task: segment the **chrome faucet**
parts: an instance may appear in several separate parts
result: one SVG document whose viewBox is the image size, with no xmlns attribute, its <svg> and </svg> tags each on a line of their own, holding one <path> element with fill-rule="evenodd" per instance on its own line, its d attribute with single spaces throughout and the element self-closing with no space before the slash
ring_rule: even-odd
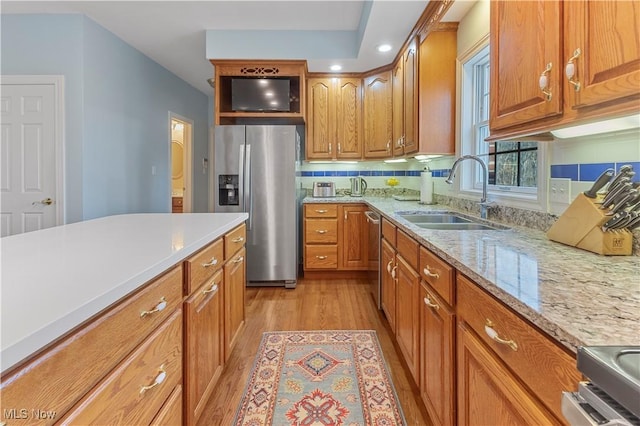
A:
<svg viewBox="0 0 640 426">
<path fill-rule="evenodd" d="M 480 217 L 483 219 L 487 219 L 487 215 L 488 209 L 495 204 L 491 202 L 487 202 L 487 192 L 488 172 L 487 168 L 485 164 L 478 156 L 470 155 L 464 155 L 457 159 L 453 164 L 451 168 L 449 177 L 444 181 L 448 184 L 452 184 L 455 176 L 454 174 L 459 164 L 463 161 L 469 159 L 473 159 L 480 163 L 483 172 L 482 193 L 482 197 L 480 201 Z"/>
</svg>

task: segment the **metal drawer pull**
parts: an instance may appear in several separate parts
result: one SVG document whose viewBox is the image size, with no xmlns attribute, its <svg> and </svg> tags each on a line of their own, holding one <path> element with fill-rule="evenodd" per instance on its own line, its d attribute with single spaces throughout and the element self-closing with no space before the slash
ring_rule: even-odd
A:
<svg viewBox="0 0 640 426">
<path fill-rule="evenodd" d="M 238 237 L 234 239 L 231 241 L 234 243 L 239 243 L 244 241 L 244 237 Z"/>
<path fill-rule="evenodd" d="M 160 298 L 160 302 L 156 305 L 154 309 L 146 311 L 142 311 L 140 315 L 140 319 L 148 315 L 155 314 L 153 313 L 159 312 L 165 309 L 167 305 L 167 303 L 164 296 Z"/>
<path fill-rule="evenodd" d="M 205 263 L 201 264 L 201 266 L 206 268 L 212 266 L 214 266 L 218 264 L 218 259 L 214 257 L 212 257 L 210 261 L 207 263 Z"/>
<path fill-rule="evenodd" d="M 569 59 L 566 65 L 565 70 L 565 74 L 568 80 L 568 82 L 574 86 L 575 91 L 579 91 L 581 87 L 580 82 L 574 80 L 575 74 L 575 61 L 581 54 L 581 49 L 577 48 L 574 52 L 573 56 Z"/>
<path fill-rule="evenodd" d="M 218 285 L 214 283 L 213 283 L 211 287 L 208 289 L 203 290 L 202 294 L 208 294 L 214 292 L 218 290 Z"/>
<path fill-rule="evenodd" d="M 507 345 L 514 351 L 518 351 L 518 346 L 516 342 L 512 340 L 507 340 L 500 338 L 498 332 L 493 328 L 494 326 L 490 319 L 486 319 L 485 327 L 485 331 L 488 336 L 493 340 L 501 344 Z"/>
<path fill-rule="evenodd" d="M 439 273 L 434 273 L 432 272 L 428 264 L 423 270 L 424 274 L 427 276 L 439 279 L 440 277 Z"/>
<path fill-rule="evenodd" d="M 153 383 L 149 385 L 142 386 L 140 390 L 139 394 L 142 394 L 148 390 L 149 390 L 163 383 L 166 378 L 167 374 L 165 370 L 164 369 L 164 365 L 159 366 L 159 372 L 155 379 Z"/>
<path fill-rule="evenodd" d="M 391 259 L 387 265 L 387 272 L 390 273 L 391 273 L 392 269 L 392 266 L 391 266 L 393 262 L 393 258 L 392 261 Z"/>
<path fill-rule="evenodd" d="M 539 78 L 539 87 L 544 95 L 547 102 L 550 102 L 552 98 L 552 93 L 548 90 L 549 82 L 549 75 L 552 68 L 552 63 L 547 63 L 545 70 L 541 74 Z"/>
<path fill-rule="evenodd" d="M 396 267 L 395 265 L 391 271 L 391 274 L 392 278 L 396 279 L 396 269 L 398 268 L 397 264 Z"/>
<path fill-rule="evenodd" d="M 326 258 L 329 256 L 323 256 L 317 255 L 316 258 L 322 260 L 328 259 Z"/>
<path fill-rule="evenodd" d="M 320 234 L 324 234 L 328 232 L 327 230 L 316 230 L 316 232 Z"/>
<path fill-rule="evenodd" d="M 425 296 L 423 300 L 426 305 L 436 310 L 439 310 L 439 305 L 432 303 L 431 300 L 429 296 Z"/>
<path fill-rule="evenodd" d="M 328 212 L 328 210 L 315 210 L 316 213 L 323 214 Z"/>
<path fill-rule="evenodd" d="M 233 261 L 233 263 L 241 263 L 244 259 L 243 255 L 242 257 L 241 255 L 240 257 Z"/>
</svg>

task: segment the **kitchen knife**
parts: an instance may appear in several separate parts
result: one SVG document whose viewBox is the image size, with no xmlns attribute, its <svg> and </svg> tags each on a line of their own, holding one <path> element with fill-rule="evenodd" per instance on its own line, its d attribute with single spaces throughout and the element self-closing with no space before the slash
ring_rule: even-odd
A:
<svg viewBox="0 0 640 426">
<path fill-rule="evenodd" d="M 602 227 L 603 231 L 606 231 L 614 229 L 618 229 L 624 227 L 630 220 L 630 214 L 626 211 L 615 215 L 615 216 L 607 221 Z"/>
<path fill-rule="evenodd" d="M 623 184 L 631 182 L 631 178 L 627 176 L 622 176 L 622 177 L 618 179 L 616 183 L 612 185 L 609 185 L 607 193 L 607 195 L 613 193 Z"/>
<path fill-rule="evenodd" d="M 614 199 L 613 207 L 610 211 L 605 214 L 608 215 L 614 215 L 619 212 L 630 204 L 630 201 L 634 199 L 637 193 L 633 190 L 631 190 L 627 193 L 622 193 Z"/>
<path fill-rule="evenodd" d="M 615 172 L 611 167 L 602 173 L 596 180 L 592 186 L 589 190 L 584 192 L 584 195 L 590 198 L 596 198 L 597 192 L 605 186 L 611 179 Z"/>
<path fill-rule="evenodd" d="M 622 166 L 621 166 L 618 172 L 612 180 L 611 180 L 607 189 L 609 193 L 622 177 L 625 177 L 627 173 L 632 171 L 633 169 L 631 165 L 624 165 Z"/>
<path fill-rule="evenodd" d="M 629 231 L 633 231 L 636 228 L 640 227 L 640 212 L 637 212 L 637 211 L 630 214 L 631 218 L 629 222 L 628 222 L 626 226 Z"/>
<path fill-rule="evenodd" d="M 628 191 L 631 189 L 631 183 L 625 182 L 624 184 L 620 185 L 612 192 L 608 193 L 602 203 L 601 209 L 605 209 L 611 206 L 618 196 L 619 195 Z"/>
</svg>

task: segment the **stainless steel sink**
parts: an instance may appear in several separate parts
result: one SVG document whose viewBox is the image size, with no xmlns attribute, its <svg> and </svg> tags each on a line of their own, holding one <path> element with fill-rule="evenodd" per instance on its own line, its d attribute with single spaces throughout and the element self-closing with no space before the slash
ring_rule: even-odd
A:
<svg viewBox="0 0 640 426">
<path fill-rule="evenodd" d="M 400 217 L 417 226 L 425 229 L 444 230 L 504 230 L 509 228 L 500 225 L 483 223 L 456 213 L 455 212 L 415 212 L 397 213 Z"/>
</svg>

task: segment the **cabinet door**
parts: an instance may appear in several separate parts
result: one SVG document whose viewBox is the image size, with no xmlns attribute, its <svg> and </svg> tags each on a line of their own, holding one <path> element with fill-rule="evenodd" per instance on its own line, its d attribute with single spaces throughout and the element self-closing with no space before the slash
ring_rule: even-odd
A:
<svg viewBox="0 0 640 426">
<path fill-rule="evenodd" d="M 364 125 L 365 147 L 365 158 L 382 158 L 391 156 L 392 126 L 392 88 L 391 71 L 386 71 L 364 79 Z"/>
<path fill-rule="evenodd" d="M 421 396 L 430 417 L 436 425 L 455 425 L 455 362 L 454 341 L 455 319 L 454 314 L 444 302 L 436 296 L 434 291 L 423 282 L 421 286 L 420 333 L 421 338 L 420 347 L 421 366 L 420 371 L 420 386 Z"/>
<path fill-rule="evenodd" d="M 404 63 L 403 67 L 404 75 L 403 84 L 404 86 L 403 91 L 404 95 L 403 99 L 404 121 L 403 146 L 404 154 L 408 154 L 418 151 L 418 146 L 417 121 L 418 89 L 417 52 L 415 42 L 409 46 L 404 56 Z"/>
<path fill-rule="evenodd" d="M 402 352 L 409 368 L 414 379 L 415 383 L 419 383 L 419 315 L 420 301 L 419 297 L 420 283 L 420 276 L 401 255 L 396 257 L 397 262 L 396 303 L 396 338 Z"/>
<path fill-rule="evenodd" d="M 221 269 L 185 302 L 185 326 L 186 334 L 184 383 L 186 391 L 186 424 L 195 424 L 200 416 L 213 390 L 223 368 L 223 337 L 222 304 L 223 273 Z"/>
<path fill-rule="evenodd" d="M 365 214 L 363 213 L 369 209 L 365 206 L 351 206 L 345 205 L 341 207 L 343 217 L 340 238 L 338 245 L 341 249 L 342 254 L 339 269 L 354 270 L 364 270 L 368 269 L 368 262 L 367 258 L 368 250 L 367 246 L 368 238 L 368 228 Z"/>
<path fill-rule="evenodd" d="M 361 94 L 362 86 L 360 78 L 341 78 L 336 81 L 335 96 L 336 113 L 335 118 L 337 151 L 336 155 L 338 159 L 358 159 L 362 158 L 362 96 Z"/>
<path fill-rule="evenodd" d="M 550 416 L 512 376 L 510 372 L 492 355 L 466 326 L 463 322 L 459 322 L 457 333 L 458 356 L 457 360 L 458 394 L 458 425 L 465 425 L 475 424 L 482 425 L 546 425 L 559 423 L 554 418 Z"/>
<path fill-rule="evenodd" d="M 380 266 L 381 268 L 381 278 L 382 292 L 381 303 L 382 309 L 394 333 L 396 329 L 396 282 L 395 277 L 397 269 L 395 262 L 395 250 L 386 240 L 382 239 L 381 260 Z"/>
<path fill-rule="evenodd" d="M 597 105 L 606 102 L 615 101 L 628 96 L 635 96 L 635 108 L 638 108 L 637 97 L 640 92 L 640 40 L 638 36 L 640 25 L 640 5 L 634 1 L 595 1 L 578 0 L 564 2 L 565 36 L 565 60 L 568 61 L 574 54 L 576 49 L 580 49 L 582 53 L 574 60 L 576 74 L 574 79 L 580 83 L 579 91 L 572 85 L 567 85 L 567 106 L 578 108 Z"/>
<path fill-rule="evenodd" d="M 404 58 L 402 56 L 394 66 L 392 72 L 392 132 L 393 156 L 401 156 L 404 152 L 403 146 L 404 128 Z"/>
<path fill-rule="evenodd" d="M 224 266 L 224 285 L 223 289 L 224 317 L 224 330 L 225 342 L 224 361 L 228 360 L 232 350 L 235 345 L 244 324 L 245 314 L 245 288 L 246 284 L 245 255 L 245 249 L 243 248 Z"/>
<path fill-rule="evenodd" d="M 331 124 L 333 120 L 332 113 L 331 97 L 332 87 L 331 79 L 327 78 L 314 78 L 308 80 L 308 110 L 306 150 L 306 155 L 307 159 L 331 159 L 333 156 L 333 146 L 330 145 L 335 136 L 332 131 Z"/>
<path fill-rule="evenodd" d="M 562 112 L 562 83 L 564 67 L 562 60 L 561 2 L 554 0 L 538 0 L 536 1 L 492 1 L 490 23 L 491 45 L 490 72 L 491 76 L 490 87 L 490 130 L 501 129 L 548 117 L 559 116 Z M 547 80 L 546 90 L 549 95 L 545 95 L 540 87 L 541 74 L 545 73 Z M 550 64 L 549 72 L 545 71 Z"/>
</svg>

